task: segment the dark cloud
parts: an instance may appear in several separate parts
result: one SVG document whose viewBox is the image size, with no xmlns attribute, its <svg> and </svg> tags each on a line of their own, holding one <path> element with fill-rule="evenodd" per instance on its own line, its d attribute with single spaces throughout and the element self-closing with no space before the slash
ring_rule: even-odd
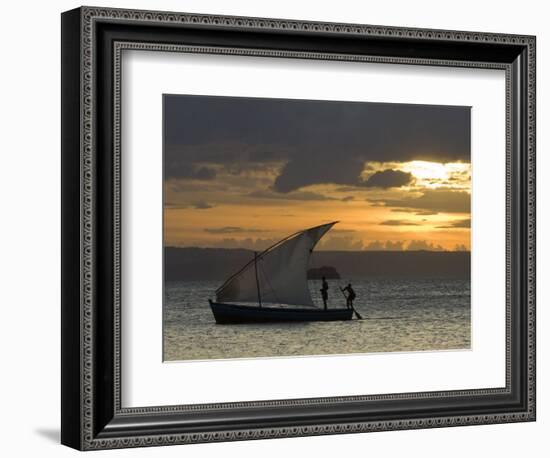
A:
<svg viewBox="0 0 550 458">
<path fill-rule="evenodd" d="M 413 208 L 394 208 L 390 210 L 391 212 L 404 213 L 414 213 L 415 215 L 424 216 L 434 215 L 438 214 L 438 212 L 430 210 L 425 210 L 419 211 Z"/>
<path fill-rule="evenodd" d="M 204 201 L 197 201 L 192 204 L 193 208 L 201 210 L 214 208 L 212 207 L 214 206 Z"/>
<path fill-rule="evenodd" d="M 438 214 L 438 212 L 430 210 L 425 210 L 423 211 L 419 211 L 415 213 L 415 215 L 424 216 L 434 215 Z"/>
<path fill-rule="evenodd" d="M 274 191 L 287 193 L 308 185 L 328 183 L 355 186 L 361 182 L 361 173 L 366 162 L 401 162 L 413 160 L 432 160 L 441 162 L 470 160 L 470 107 L 302 100 L 266 99 L 256 98 L 166 95 L 164 99 L 165 155 L 166 175 L 170 177 L 187 177 L 198 172 L 192 167 L 213 164 L 220 166 L 253 166 L 258 163 L 277 162 L 285 164 L 275 182 Z"/>
<path fill-rule="evenodd" d="M 332 229 L 331 232 L 332 234 L 339 233 L 355 233 L 356 231 L 352 229 Z"/>
<path fill-rule="evenodd" d="M 393 226 L 417 226 L 420 224 L 418 223 L 413 221 L 403 220 L 387 220 L 382 222 L 381 221 L 380 225 Z"/>
<path fill-rule="evenodd" d="M 223 234 L 244 233 L 252 233 L 265 232 L 264 230 L 252 228 L 246 228 L 231 226 L 224 226 L 226 227 L 214 228 L 207 228 L 203 231 L 213 234 Z"/>
<path fill-rule="evenodd" d="M 211 168 L 203 166 L 197 166 L 184 162 L 176 162 L 169 163 L 165 168 L 165 178 L 168 179 L 174 178 L 183 179 L 210 180 L 214 179 L 216 176 L 216 171 Z"/>
<path fill-rule="evenodd" d="M 255 162 L 264 163 L 277 162 L 281 160 L 284 156 L 280 152 L 274 151 L 268 151 L 261 149 L 257 151 L 251 151 L 249 155 L 249 162 Z"/>
<path fill-rule="evenodd" d="M 413 182 L 413 176 L 411 173 L 405 172 L 398 170 L 387 169 L 385 170 L 376 172 L 372 175 L 365 181 L 364 186 L 369 187 L 388 188 L 405 186 Z"/>
<path fill-rule="evenodd" d="M 222 190 L 226 185 L 215 180 L 204 181 L 199 183 L 197 182 L 184 179 L 180 180 L 172 179 L 165 181 L 166 189 L 176 193 L 187 192 L 191 194 L 198 191 L 202 192 L 206 191 L 210 192 L 214 192 Z"/>
<path fill-rule="evenodd" d="M 262 251 L 273 245 L 279 241 L 276 239 L 266 239 L 258 238 L 254 239 L 250 238 L 241 239 L 229 238 L 225 238 L 213 244 L 214 247 L 223 248 L 242 248 L 257 251 Z"/>
<path fill-rule="evenodd" d="M 471 219 L 469 218 L 465 219 L 454 221 L 446 225 L 438 226 L 436 227 L 439 228 L 443 229 L 464 228 L 470 228 L 471 226 Z"/>
<path fill-rule="evenodd" d="M 346 196 L 341 199 L 342 202 L 347 202 L 351 201 L 355 199 L 354 196 Z"/>
<path fill-rule="evenodd" d="M 272 164 L 281 164 L 287 161 L 292 152 L 290 146 L 288 150 L 268 151 L 269 145 L 260 144 L 248 144 L 240 141 L 222 142 L 214 137 L 199 144 L 173 144 L 165 143 L 164 147 L 165 171 L 166 178 L 201 179 L 206 173 L 208 178 L 216 178 L 217 172 L 212 166 L 220 168 L 232 174 L 241 174 L 249 171 L 264 170 Z M 200 170 L 205 168 L 208 170 Z"/>
<path fill-rule="evenodd" d="M 344 186 L 336 187 L 334 190 L 338 192 L 356 192 L 357 190 L 357 186 L 353 185 L 349 185 L 351 186 Z"/>
<path fill-rule="evenodd" d="M 259 191 L 254 191 L 246 195 L 247 197 L 251 197 L 259 199 L 278 199 L 291 200 L 314 201 L 319 201 L 334 200 L 336 199 L 318 193 L 307 191 L 297 191 L 291 192 L 284 194 L 279 193 L 268 190 L 257 190 Z"/>
<path fill-rule="evenodd" d="M 201 180 L 210 180 L 215 178 L 216 176 L 216 171 L 210 168 L 206 167 L 199 167 L 193 171 L 193 178 Z"/>
<path fill-rule="evenodd" d="M 470 203 L 471 199 L 470 194 L 464 191 L 454 191 L 446 189 L 426 190 L 420 197 L 397 199 L 381 199 L 369 200 L 369 202 L 378 205 L 384 205 L 388 207 L 408 208 L 420 211 L 425 211 L 451 213 L 470 213 Z"/>
<path fill-rule="evenodd" d="M 285 193 L 297 190 L 303 187 L 316 184 L 331 183 L 335 184 L 357 186 L 361 181 L 360 176 L 363 170 L 363 162 L 358 158 L 349 158 L 343 159 L 336 154 L 315 160 L 305 153 L 304 155 L 294 158 L 285 164 L 280 174 L 275 180 L 273 188 L 278 192 Z"/>
</svg>

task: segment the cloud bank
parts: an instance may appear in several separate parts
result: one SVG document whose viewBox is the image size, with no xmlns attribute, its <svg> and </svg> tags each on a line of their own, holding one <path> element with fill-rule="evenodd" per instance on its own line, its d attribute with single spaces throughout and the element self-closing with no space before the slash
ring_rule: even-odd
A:
<svg viewBox="0 0 550 458">
<path fill-rule="evenodd" d="M 273 187 L 276 192 L 287 193 L 314 184 L 361 185 L 382 187 L 401 186 L 410 182 L 410 177 L 403 172 L 389 171 L 377 172 L 364 183 L 361 177 L 366 162 L 403 162 L 413 160 L 470 161 L 470 107 L 378 103 L 201 96 L 165 95 L 164 100 L 165 140 L 165 160 L 167 176 L 171 178 L 208 180 L 216 177 L 216 171 L 207 164 L 215 164 L 229 167 L 238 162 L 240 170 L 271 162 L 284 164 L 275 180 Z"/>
</svg>

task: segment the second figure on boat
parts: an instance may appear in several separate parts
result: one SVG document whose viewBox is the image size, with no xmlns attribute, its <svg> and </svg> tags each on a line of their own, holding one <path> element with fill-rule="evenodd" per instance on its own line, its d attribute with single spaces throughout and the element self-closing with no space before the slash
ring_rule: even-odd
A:
<svg viewBox="0 0 550 458">
<path fill-rule="evenodd" d="M 348 309 L 353 309 L 353 301 L 355 300 L 356 296 L 355 292 L 352 287 L 351 283 L 350 283 L 342 290 L 347 292 L 346 301 L 346 305 Z"/>
</svg>

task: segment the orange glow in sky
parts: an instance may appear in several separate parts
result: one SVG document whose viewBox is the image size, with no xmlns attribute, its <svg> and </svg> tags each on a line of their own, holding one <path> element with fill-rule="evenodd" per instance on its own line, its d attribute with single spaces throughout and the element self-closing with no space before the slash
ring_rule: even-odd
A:
<svg viewBox="0 0 550 458">
<path fill-rule="evenodd" d="M 261 250 L 278 240 L 296 231 L 334 220 L 340 221 L 321 242 L 316 250 L 400 250 L 405 249 L 470 250 L 470 164 L 465 162 L 445 163 L 415 160 L 401 163 L 366 163 L 362 175 L 366 180 L 375 173 L 390 169 L 411 174 L 410 182 L 403 186 L 386 188 L 326 184 L 306 186 L 288 193 L 277 193 L 269 189 L 284 163 L 271 163 L 260 169 L 237 175 L 219 169 L 215 180 L 167 180 L 165 184 L 165 246 L 240 247 Z"/>
</svg>

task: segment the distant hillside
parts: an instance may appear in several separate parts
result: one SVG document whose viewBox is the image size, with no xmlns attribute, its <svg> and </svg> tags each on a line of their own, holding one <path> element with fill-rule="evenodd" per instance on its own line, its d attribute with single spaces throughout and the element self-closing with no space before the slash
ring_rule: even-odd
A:
<svg viewBox="0 0 550 458">
<path fill-rule="evenodd" d="M 323 266 L 333 266 L 344 279 L 357 279 L 373 277 L 448 278 L 470 278 L 470 252 L 399 251 L 315 251 L 312 256 L 311 268 L 319 268 Z M 244 249 L 202 248 L 182 248 L 166 247 L 165 252 L 165 277 L 166 281 L 183 280 L 224 280 L 253 258 L 254 252 Z"/>
</svg>

